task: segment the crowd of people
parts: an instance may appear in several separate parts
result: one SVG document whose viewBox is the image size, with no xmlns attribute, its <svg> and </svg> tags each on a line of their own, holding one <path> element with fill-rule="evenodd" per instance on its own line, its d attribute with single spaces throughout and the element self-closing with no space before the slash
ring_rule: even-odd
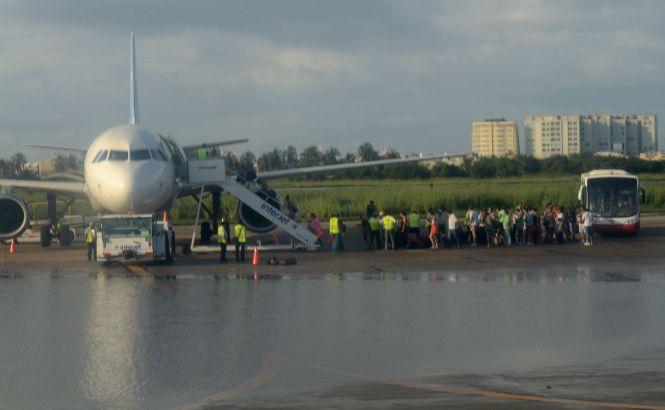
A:
<svg viewBox="0 0 665 410">
<path fill-rule="evenodd" d="M 401 248 L 422 248 L 439 249 L 443 247 L 482 246 L 490 247 L 501 246 L 532 246 L 539 243 L 549 244 L 581 241 L 586 246 L 593 245 L 593 215 L 586 208 L 559 207 L 550 202 L 541 213 L 537 208 L 518 205 L 513 209 L 479 208 L 469 207 L 462 219 L 450 210 L 430 209 L 423 213 L 402 211 L 396 217 L 378 210 L 374 202 L 370 200 L 366 214 L 361 221 L 361 229 L 369 250 L 397 250 Z M 329 219 L 329 230 L 332 253 L 338 252 L 344 248 L 343 242 L 346 226 L 338 212 Z M 309 225 L 311 231 L 322 241 L 324 234 L 321 224 L 315 214 L 311 214 Z"/>
</svg>

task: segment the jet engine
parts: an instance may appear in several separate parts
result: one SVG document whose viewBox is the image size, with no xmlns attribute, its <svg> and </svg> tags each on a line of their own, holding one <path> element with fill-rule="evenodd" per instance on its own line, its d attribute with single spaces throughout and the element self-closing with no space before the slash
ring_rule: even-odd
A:
<svg viewBox="0 0 665 410">
<path fill-rule="evenodd" d="M 0 193 L 0 239 L 7 239 L 15 237 L 21 234 L 28 226 L 30 221 L 28 207 L 22 198 L 14 194 L 8 193 Z"/>
<path fill-rule="evenodd" d="M 237 208 L 237 214 L 239 219 L 246 227 L 249 230 L 256 233 L 265 233 L 275 229 L 275 224 L 261 215 L 245 204 L 239 201 Z M 278 193 L 272 189 L 262 190 L 258 187 L 251 190 L 258 196 L 264 200 L 277 210 L 281 210 L 282 206 L 282 200 Z"/>
</svg>

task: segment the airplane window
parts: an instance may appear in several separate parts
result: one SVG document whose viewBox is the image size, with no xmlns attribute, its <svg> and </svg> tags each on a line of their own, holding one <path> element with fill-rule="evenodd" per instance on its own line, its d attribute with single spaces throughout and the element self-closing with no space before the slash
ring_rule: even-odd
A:
<svg viewBox="0 0 665 410">
<path fill-rule="evenodd" d="M 101 162 L 101 161 L 105 160 L 108 152 L 108 150 L 102 150 L 98 152 L 98 153 L 94 158 L 92 162 L 95 163 Z"/>
<path fill-rule="evenodd" d="M 109 154 L 108 160 L 111 161 L 127 161 L 128 159 L 128 152 L 126 151 L 115 151 L 111 150 Z"/>
<path fill-rule="evenodd" d="M 157 160 L 166 162 L 167 160 L 165 156 L 161 150 L 157 149 L 153 149 L 151 150 L 152 156 L 153 158 Z"/>
<path fill-rule="evenodd" d="M 133 161 L 142 161 L 149 160 L 151 159 L 150 152 L 150 151 L 146 149 L 141 149 L 143 150 L 132 150 L 130 153 L 130 160 Z"/>
</svg>

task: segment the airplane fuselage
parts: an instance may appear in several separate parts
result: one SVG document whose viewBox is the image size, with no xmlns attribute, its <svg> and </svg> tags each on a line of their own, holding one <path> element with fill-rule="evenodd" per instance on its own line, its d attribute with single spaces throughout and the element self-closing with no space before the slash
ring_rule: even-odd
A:
<svg viewBox="0 0 665 410">
<path fill-rule="evenodd" d="M 170 207 L 174 197 L 174 193 L 177 188 L 174 165 L 167 149 L 161 138 L 152 132 L 133 123 L 112 128 L 99 135 L 90 146 L 85 157 L 84 173 L 87 192 L 93 206 L 99 211 L 114 213 L 151 213 Z"/>
</svg>

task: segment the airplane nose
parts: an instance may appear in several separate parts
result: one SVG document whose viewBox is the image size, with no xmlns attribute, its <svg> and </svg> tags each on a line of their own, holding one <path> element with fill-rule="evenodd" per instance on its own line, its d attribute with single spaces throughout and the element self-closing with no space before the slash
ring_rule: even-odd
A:
<svg viewBox="0 0 665 410">
<path fill-rule="evenodd" d="M 115 212 L 122 213 L 133 210 L 133 205 L 135 202 L 134 194 L 136 190 L 134 178 L 131 174 L 126 174 L 116 178 L 116 186 L 113 193 L 114 201 L 113 211 Z"/>
<path fill-rule="evenodd" d="M 95 189 L 91 191 L 97 201 L 106 210 L 113 213 L 122 213 L 131 212 L 135 213 L 152 212 L 163 203 L 169 191 L 169 186 L 162 180 L 164 171 L 148 164 L 132 164 L 132 167 L 119 167 L 109 171 L 107 175 L 100 176 L 95 182 Z"/>
<path fill-rule="evenodd" d="M 163 173 L 161 169 L 154 167 L 154 164 L 147 164 L 141 168 L 132 172 L 131 178 L 128 184 L 131 188 L 129 195 L 129 205 L 133 212 L 152 212 L 163 200 L 163 192 L 165 188 L 161 178 Z"/>
</svg>

